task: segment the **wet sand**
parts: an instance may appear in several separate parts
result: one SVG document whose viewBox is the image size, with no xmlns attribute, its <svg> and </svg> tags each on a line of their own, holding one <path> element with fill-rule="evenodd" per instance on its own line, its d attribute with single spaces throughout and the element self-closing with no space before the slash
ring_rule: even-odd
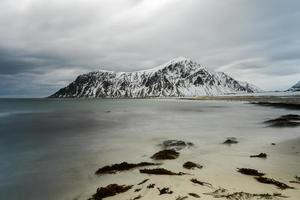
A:
<svg viewBox="0 0 300 200">
<path fill-rule="evenodd" d="M 300 184 L 297 183 L 295 176 L 300 176 L 300 138 L 276 143 L 271 141 L 260 144 L 251 144 L 251 148 L 244 146 L 243 142 L 247 143 L 250 141 L 238 141 L 238 143 L 228 144 L 217 143 L 213 145 L 216 150 L 214 153 L 204 154 L 198 148 L 197 141 L 190 141 L 195 143 L 195 146 L 181 150 L 180 155 L 178 159 L 164 161 L 162 166 L 166 169 L 176 172 L 182 172 L 187 174 L 180 176 L 156 175 L 150 175 L 140 174 L 138 170 L 134 170 L 127 172 L 122 172 L 115 175 L 106 176 L 106 184 L 115 183 L 120 183 L 128 185 L 134 185 L 132 190 L 106 199 L 144 199 L 148 200 L 153 199 L 195 199 L 198 195 L 202 199 L 208 200 L 215 199 L 247 200 L 254 199 L 285 199 L 298 200 L 300 197 Z M 259 105 L 289 109 L 300 108 L 299 97 L 293 97 L 239 96 L 224 96 L 222 97 L 204 97 L 190 98 L 187 100 L 204 100 L 241 101 L 254 102 Z M 293 189 L 281 189 L 273 185 L 261 183 L 254 178 L 237 172 L 238 168 L 252 168 L 267 174 L 263 177 L 269 178 L 281 183 L 285 184 Z M 182 165 L 189 160 L 203 165 L 203 168 L 191 170 L 184 169 Z M 250 157 L 250 155 L 262 153 L 260 152 L 266 152 L 268 156 L 265 158 Z M 169 188 L 172 194 L 167 194 L 159 195 L 159 189 L 164 188 Z M 140 185 L 136 184 L 145 179 L 149 179 L 146 184 Z M 196 179 L 200 181 L 200 184 L 191 182 L 191 179 Z M 147 184 L 155 184 L 154 188 L 148 189 Z M 142 160 L 147 159 L 151 155 L 145 155 Z M 102 183 L 102 186 L 106 185 Z"/>
<path fill-rule="evenodd" d="M 298 200 L 300 196 L 299 185 L 288 182 L 295 179 L 293 177 L 300 174 L 300 153 L 300 138 L 293 140 L 275 144 L 277 145 L 266 144 L 251 151 L 244 149 L 242 143 L 234 144 L 231 146 L 220 144 L 216 148 L 220 149 L 216 153 L 208 154 L 199 153 L 197 146 L 183 149 L 179 151 L 180 155 L 178 159 L 163 161 L 163 168 L 176 172 L 184 172 L 188 175 L 177 176 L 140 174 L 138 169 L 122 172 L 115 174 L 103 175 L 98 177 L 102 187 L 103 186 L 114 183 L 129 185 L 134 185 L 132 189 L 127 192 L 106 199 L 132 199 L 139 196 L 143 199 L 175 199 L 186 196 L 190 199 L 196 199 L 187 193 L 194 193 L 207 200 L 217 198 L 205 193 L 212 193 L 218 189 L 223 188 L 227 190 L 224 194 L 240 192 L 255 194 L 267 194 L 280 193 L 292 200 Z M 237 172 L 237 168 L 246 167 L 253 168 L 266 173 L 266 177 L 273 178 L 296 188 L 283 190 L 276 187 L 277 186 L 259 183 L 253 177 L 241 174 Z M 187 170 L 181 166 L 187 161 L 192 161 L 204 165 L 202 169 Z M 260 196 L 258 197 L 236 196 L 231 199 L 285 199 L 284 197 L 264 198 Z M 250 158 L 249 154 L 259 152 L 267 152 L 268 159 L 254 158 Z M 159 195 L 158 188 L 168 187 L 174 193 Z M 192 177 L 212 185 L 202 185 L 191 183 Z M 147 161 L 150 154 L 140 158 L 139 161 Z M 143 179 L 149 179 L 145 184 L 138 185 Z M 154 188 L 146 188 L 150 184 L 155 184 Z M 135 192 L 136 188 L 140 191 Z M 90 191 L 95 192 L 95 189 Z"/>
</svg>

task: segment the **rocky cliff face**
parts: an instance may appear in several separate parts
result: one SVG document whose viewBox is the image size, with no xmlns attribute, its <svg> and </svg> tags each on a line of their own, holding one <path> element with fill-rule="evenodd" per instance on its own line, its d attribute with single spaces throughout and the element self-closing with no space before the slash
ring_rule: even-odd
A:
<svg viewBox="0 0 300 200">
<path fill-rule="evenodd" d="M 192 96 L 215 95 L 219 95 L 235 93 L 250 93 L 257 92 L 246 84 L 240 83 L 224 73 L 220 72 L 211 72 L 201 65 L 189 59 L 183 58 L 182 57 L 170 61 L 162 65 L 149 70 L 138 71 L 134 72 L 124 72 L 102 71 L 92 72 L 78 76 L 75 81 L 71 83 L 66 87 L 61 89 L 49 97 L 58 98 L 94 97 L 113 98 L 132 98 L 155 97 L 169 97 Z"/>
</svg>

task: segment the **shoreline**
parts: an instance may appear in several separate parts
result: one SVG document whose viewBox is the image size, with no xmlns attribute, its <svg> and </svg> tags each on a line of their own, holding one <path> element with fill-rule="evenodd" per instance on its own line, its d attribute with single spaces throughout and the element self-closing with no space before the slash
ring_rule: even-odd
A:
<svg viewBox="0 0 300 200">
<path fill-rule="evenodd" d="M 294 109 L 299 110 L 300 108 L 300 96 L 204 96 L 202 97 L 184 98 L 180 98 L 178 99 L 185 100 L 190 100 L 207 101 L 211 100 L 218 101 L 237 101 L 248 102 L 252 104 L 263 106 L 268 106 L 281 108 Z"/>
<path fill-rule="evenodd" d="M 258 101 L 262 102 L 263 101 L 267 101 L 275 103 L 286 103 L 299 104 L 300 106 L 300 96 L 296 95 L 297 96 L 249 96 L 235 95 L 232 95 L 228 96 L 207 96 L 189 97 L 183 97 L 178 99 L 197 100 L 218 100 L 237 101 Z"/>
</svg>

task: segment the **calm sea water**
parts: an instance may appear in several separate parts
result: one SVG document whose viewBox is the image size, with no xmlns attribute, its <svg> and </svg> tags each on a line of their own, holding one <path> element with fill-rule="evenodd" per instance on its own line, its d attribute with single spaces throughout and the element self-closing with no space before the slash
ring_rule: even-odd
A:
<svg viewBox="0 0 300 200">
<path fill-rule="evenodd" d="M 68 99 L 64 100 L 44 99 L 0 99 L 0 199 L 44 199 L 85 199 L 101 182 L 94 174 L 95 170 L 103 165 L 124 161 L 134 162 L 142 159 L 146 160 L 148 155 L 157 150 L 157 144 L 166 139 L 182 139 L 194 142 L 201 153 L 206 154 L 215 153 L 219 151 L 225 151 L 219 145 L 226 137 L 235 136 L 243 143 L 243 151 L 252 152 L 258 145 L 262 146 L 271 142 L 279 142 L 300 136 L 298 128 L 292 129 L 280 129 L 266 128 L 262 121 L 290 113 L 300 114 L 299 111 L 257 106 L 241 102 L 203 101 L 165 100 L 108 100 L 92 99 L 76 100 Z"/>
</svg>

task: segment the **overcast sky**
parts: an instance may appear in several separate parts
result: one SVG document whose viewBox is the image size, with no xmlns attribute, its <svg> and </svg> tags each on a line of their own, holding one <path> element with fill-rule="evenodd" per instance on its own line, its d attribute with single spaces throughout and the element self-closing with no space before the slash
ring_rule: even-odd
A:
<svg viewBox="0 0 300 200">
<path fill-rule="evenodd" d="M 102 69 L 120 71 L 131 71 L 152 68 L 169 60 L 181 56 L 187 57 L 202 64 L 211 70 L 224 71 L 236 79 L 250 82 L 266 90 L 281 90 L 286 89 L 300 80 L 300 1 L 292 0 L 141 0 L 0 0 L 0 96 L 38 97 L 47 96 L 75 79 L 77 75 L 94 70 Z"/>
</svg>

